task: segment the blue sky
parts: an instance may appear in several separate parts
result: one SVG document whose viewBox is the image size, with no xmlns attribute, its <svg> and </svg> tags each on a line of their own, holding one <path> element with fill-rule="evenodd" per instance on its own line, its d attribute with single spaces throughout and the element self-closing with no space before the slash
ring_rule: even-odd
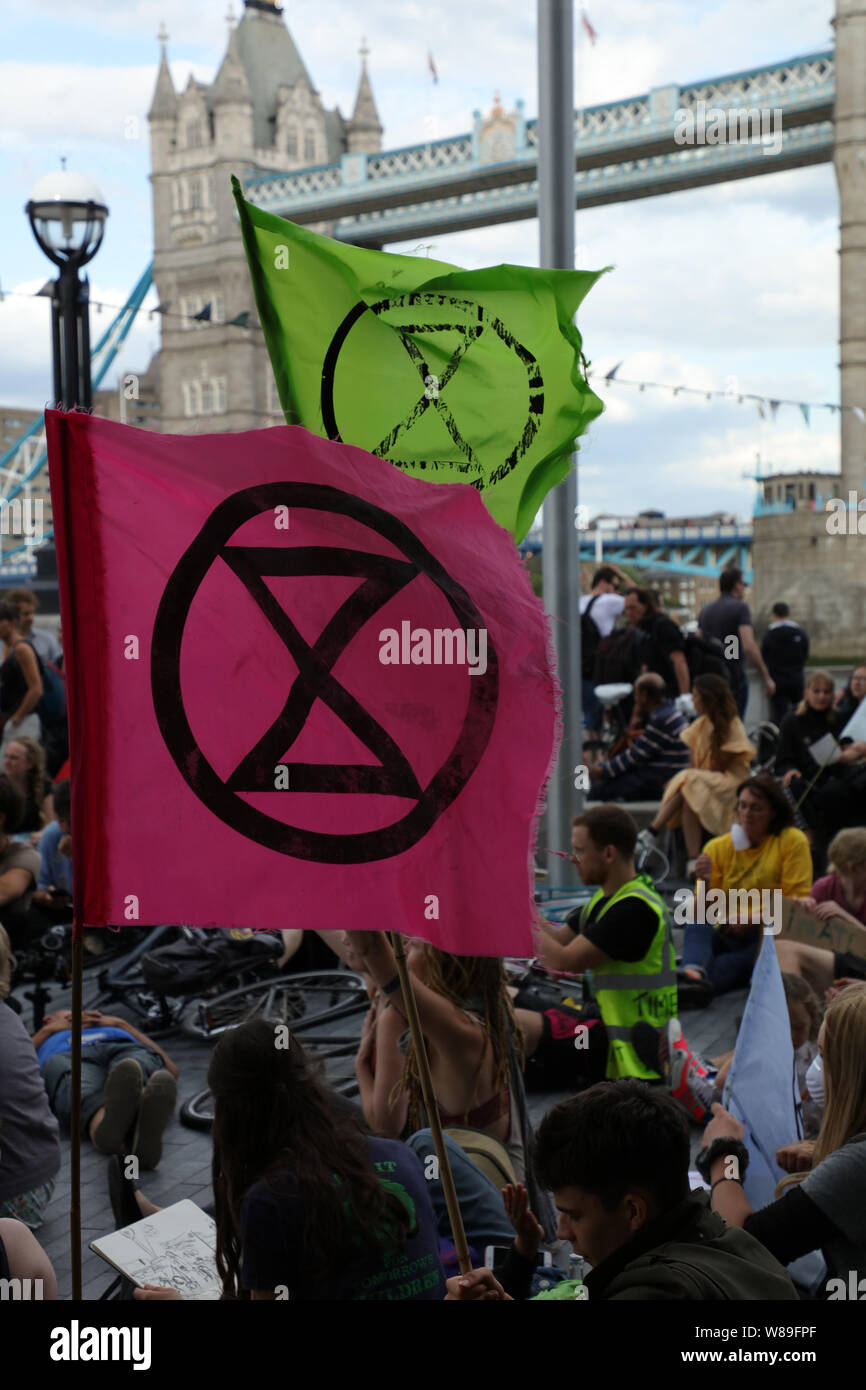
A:
<svg viewBox="0 0 866 1390">
<path fill-rule="evenodd" d="M 815 401 L 838 400 L 838 199 L 832 166 L 823 166 L 578 213 L 579 265 L 617 267 L 592 292 L 578 318 L 588 355 L 601 373 L 623 358 L 621 376 Z M 174 80 L 211 79 L 226 47 L 226 0 L 83 0 L 71 22 L 67 0 L 30 0 L 26 10 L 4 15 L 4 47 L 0 67 L 0 148 L 4 195 L 0 205 L 0 285 L 11 293 L 0 306 L 0 397 L 4 404 L 40 406 L 50 393 L 49 305 L 22 296 L 37 290 L 53 270 L 34 243 L 23 210 L 32 183 L 62 156 L 99 184 L 112 209 L 105 242 L 91 269 L 94 296 L 120 305 L 152 254 L 147 113 L 160 52 L 154 35 L 164 19 Z M 442 136 L 470 129 L 473 108 L 489 109 L 496 88 L 507 106 L 522 97 L 529 116 L 537 114 L 533 0 L 387 0 L 286 1 L 285 18 L 325 103 L 351 112 L 358 78 L 360 40 L 364 34 L 387 148 L 424 139 L 432 118 Z M 760 453 L 765 469 L 838 467 L 838 420 L 827 412 L 814 412 L 810 429 L 791 407 L 762 423 L 754 407 L 612 386 L 599 389 L 608 407 L 581 448 L 580 496 L 592 511 L 656 507 L 670 514 L 719 508 L 749 514 L 754 487 L 742 478 Z M 577 100 L 587 104 L 643 93 L 652 86 L 733 72 L 832 46 L 830 0 L 657 0 L 591 0 L 586 9 L 600 38 L 592 48 L 577 28 Z M 475 267 L 504 261 L 538 263 L 538 223 L 527 222 L 436 238 L 433 256 Z M 141 315 L 119 365 L 141 371 L 158 345 L 158 326 Z M 441 80 L 434 88 L 427 70 L 427 49 L 433 52 Z M 94 337 L 109 320 L 94 314 Z"/>
</svg>

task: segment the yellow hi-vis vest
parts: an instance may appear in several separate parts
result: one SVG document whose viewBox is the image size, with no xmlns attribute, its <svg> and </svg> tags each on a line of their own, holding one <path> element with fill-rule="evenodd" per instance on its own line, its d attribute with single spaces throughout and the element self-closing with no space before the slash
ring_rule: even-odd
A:
<svg viewBox="0 0 866 1390">
<path fill-rule="evenodd" d="M 645 875 L 637 875 L 609 897 L 595 921 L 600 920 L 613 905 L 630 898 L 645 902 L 656 913 L 658 926 L 646 955 L 639 961 L 619 961 L 610 959 L 591 973 L 592 990 L 600 1011 L 609 1044 L 605 1078 L 632 1077 L 657 1081 L 659 1072 L 647 1068 L 640 1060 L 631 1042 L 631 1029 L 636 1022 L 645 1021 L 660 1029 L 677 1012 L 676 965 L 670 921 L 666 906 Z M 582 930 L 593 908 L 604 895 L 600 888 L 582 911 L 579 921 Z"/>
</svg>

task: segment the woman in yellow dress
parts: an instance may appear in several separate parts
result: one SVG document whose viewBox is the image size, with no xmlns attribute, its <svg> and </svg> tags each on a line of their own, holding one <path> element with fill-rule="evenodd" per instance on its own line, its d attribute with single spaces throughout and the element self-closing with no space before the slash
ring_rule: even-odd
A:
<svg viewBox="0 0 866 1390">
<path fill-rule="evenodd" d="M 653 838 L 662 826 L 682 827 L 688 858 L 687 873 L 691 875 L 702 844 L 702 826 L 712 837 L 727 833 L 736 817 L 737 787 L 750 774 L 750 765 L 756 751 L 748 739 L 728 683 L 722 676 L 710 674 L 698 676 L 693 685 L 693 701 L 699 718 L 682 732 L 681 737 L 690 749 L 690 766 L 673 777 L 665 786 L 663 800 L 648 831 Z"/>
</svg>

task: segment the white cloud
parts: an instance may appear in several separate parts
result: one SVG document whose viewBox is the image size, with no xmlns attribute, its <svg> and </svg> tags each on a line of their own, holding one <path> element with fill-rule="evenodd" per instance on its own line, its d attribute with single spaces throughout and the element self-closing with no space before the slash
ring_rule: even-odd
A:
<svg viewBox="0 0 866 1390">
<path fill-rule="evenodd" d="M 121 153 L 131 140 L 148 139 L 146 114 L 152 99 L 156 72 L 154 63 L 131 66 L 98 66 L 86 63 L 34 63 L 9 60 L 0 62 L 0 148 L 18 152 L 22 148 L 44 151 L 46 143 L 56 148 L 60 138 L 64 148 L 97 143 L 115 147 Z M 173 64 L 173 75 L 176 85 L 184 86 L 190 73 L 200 80 L 210 80 L 212 73 L 203 64 L 182 62 Z M 98 102 L 93 99 L 94 90 L 99 92 Z"/>
<path fill-rule="evenodd" d="M 706 506 L 749 510 L 754 487 L 739 476 L 759 452 L 776 466 L 837 466 L 839 421 L 817 413 L 809 430 L 794 409 L 782 407 L 776 424 L 758 421 L 756 408 L 600 383 L 604 372 L 622 359 L 621 376 L 719 390 L 734 376 L 737 390 L 807 400 L 838 399 L 838 200 L 831 166 L 822 166 L 577 213 L 581 266 L 616 266 L 589 294 L 577 318 L 606 408 L 581 447 L 582 484 L 596 508 L 610 510 L 625 495 L 630 505 L 682 512 L 691 493 Z M 112 210 L 92 295 L 122 304 L 152 251 L 146 112 L 152 97 L 159 51 L 154 36 L 165 18 L 174 83 L 181 89 L 190 74 L 209 82 L 226 49 L 225 9 L 209 0 L 87 0 L 75 13 L 75 38 L 63 52 L 51 47 L 52 24 L 70 25 L 69 0 L 30 0 L 25 17 L 46 58 L 28 62 L 10 43 L 0 64 L 0 144 L 7 163 L 7 209 L 0 212 L 5 277 L 39 287 L 30 274 L 40 261 L 23 217 L 9 208 L 62 152 L 100 184 Z M 535 6 L 528 0 L 364 0 L 293 0 L 284 17 L 325 103 L 350 113 L 357 88 L 361 34 L 369 41 L 371 76 L 388 147 L 424 139 L 434 119 L 442 136 L 469 130 L 474 106 L 488 111 L 497 88 L 506 106 L 523 97 L 529 118 L 536 114 Z M 832 0 L 724 0 L 697 6 L 690 0 L 619 0 L 615 7 L 584 0 L 600 40 L 591 48 L 576 23 L 576 100 L 584 105 L 620 99 L 669 83 L 685 83 L 832 46 Z M 8 300 L 0 308 L 0 366 L 4 400 L 41 405 L 51 389 L 48 301 Z M 538 223 L 531 221 L 427 238 L 433 256 L 471 267 L 504 262 L 538 263 Z M 156 340 L 155 324 L 137 324 L 123 351 L 122 366 L 143 370 Z M 441 81 L 434 87 L 427 66 L 428 49 L 434 54 Z M 139 140 L 128 139 L 130 117 L 140 121 Z M 106 319 L 93 318 L 94 338 Z"/>
<path fill-rule="evenodd" d="M 0 308 L 0 377 L 3 381 L 3 404 L 40 410 L 53 396 L 50 299 L 36 296 L 46 281 L 41 278 L 19 283 L 6 292 Z M 152 290 L 103 385 L 114 386 L 120 371 L 130 369 L 144 371 L 158 345 L 157 321 L 149 322 L 145 311 L 156 303 Z M 94 347 L 115 316 L 116 307 L 104 307 L 101 312 L 95 307 L 97 300 L 107 306 L 123 307 L 130 287 L 122 289 L 98 281 L 91 286 L 91 342 Z"/>
</svg>

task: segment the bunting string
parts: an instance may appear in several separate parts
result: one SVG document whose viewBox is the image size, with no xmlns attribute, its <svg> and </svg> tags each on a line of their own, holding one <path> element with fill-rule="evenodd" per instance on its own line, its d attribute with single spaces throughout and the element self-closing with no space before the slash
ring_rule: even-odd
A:
<svg viewBox="0 0 866 1390">
<path fill-rule="evenodd" d="M 771 397 L 754 393 L 727 389 L 723 390 L 692 387 L 647 381 L 640 381 L 621 378 L 617 374 L 622 362 L 598 379 L 605 384 L 635 387 L 640 391 L 651 390 L 668 391 L 676 398 L 680 395 L 701 396 L 707 400 L 722 399 L 742 405 L 747 402 L 754 403 L 760 418 L 775 421 L 780 406 L 793 406 L 799 410 L 806 425 L 810 426 L 811 411 L 826 410 L 832 413 L 852 412 L 861 423 L 866 423 L 866 408 L 859 405 L 843 405 L 839 403 L 822 403 Z M 587 371 L 587 380 L 592 380 L 592 371 Z"/>
</svg>

